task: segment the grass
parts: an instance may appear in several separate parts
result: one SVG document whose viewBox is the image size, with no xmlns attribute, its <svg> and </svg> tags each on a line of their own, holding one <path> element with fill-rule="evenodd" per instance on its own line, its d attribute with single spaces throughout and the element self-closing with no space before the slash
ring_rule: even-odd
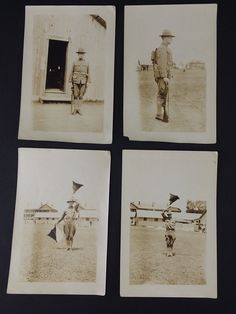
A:
<svg viewBox="0 0 236 314">
<path fill-rule="evenodd" d="M 184 72 L 180 70 L 174 70 L 172 79 L 171 80 L 169 100 L 169 116 L 170 120 L 168 124 L 166 124 L 161 121 L 155 120 L 157 87 L 153 75 L 153 71 L 143 71 L 138 73 L 140 104 L 142 128 L 145 131 L 161 131 L 194 132 L 203 132 L 206 128 L 206 74 L 205 70 L 198 69 L 194 70 L 188 70 Z"/>
<path fill-rule="evenodd" d="M 74 249 L 71 251 L 67 251 L 64 240 L 58 243 L 57 243 L 49 237 L 47 235 L 54 225 L 50 224 L 37 224 L 30 223 L 25 224 L 24 235 L 24 244 L 21 258 L 20 271 L 22 274 L 22 281 L 35 282 L 96 282 L 96 227 L 87 228 L 83 227 L 78 227 L 74 240 Z"/>
<path fill-rule="evenodd" d="M 205 248 L 206 234 L 188 231 L 176 231 L 176 240 L 174 246 L 174 248 L 176 255 L 172 257 L 167 257 L 165 254 L 166 250 L 165 237 L 165 232 L 166 231 L 142 227 L 131 227 L 130 234 L 130 284 L 147 284 L 188 285 L 202 285 L 206 283 L 204 266 Z"/>
</svg>

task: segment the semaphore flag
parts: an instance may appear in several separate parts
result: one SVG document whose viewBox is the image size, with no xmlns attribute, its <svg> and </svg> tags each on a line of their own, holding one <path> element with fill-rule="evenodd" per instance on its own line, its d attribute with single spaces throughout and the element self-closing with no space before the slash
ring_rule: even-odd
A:
<svg viewBox="0 0 236 314">
<path fill-rule="evenodd" d="M 50 237 L 57 242 L 61 241 L 63 238 L 63 233 L 58 226 L 55 226 L 48 234 L 49 238 Z"/>
<path fill-rule="evenodd" d="M 83 184 L 75 183 L 77 182 L 72 181 L 73 194 L 83 186 Z"/>
</svg>

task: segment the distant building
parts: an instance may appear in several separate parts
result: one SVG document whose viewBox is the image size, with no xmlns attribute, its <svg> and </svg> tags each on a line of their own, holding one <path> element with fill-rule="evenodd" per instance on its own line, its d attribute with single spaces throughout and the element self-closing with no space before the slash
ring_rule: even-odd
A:
<svg viewBox="0 0 236 314">
<path fill-rule="evenodd" d="M 195 219 L 194 223 L 195 225 L 194 230 L 196 231 L 200 231 L 205 233 L 207 230 L 207 211 L 205 211 L 205 212 L 201 214 L 201 216 L 197 219 Z"/>
<path fill-rule="evenodd" d="M 38 209 L 25 209 L 24 212 L 24 219 L 27 220 L 33 220 L 35 217 L 36 213 L 57 213 L 58 211 L 54 208 L 47 204 L 45 204 L 41 205 Z"/>
<path fill-rule="evenodd" d="M 205 63 L 197 60 L 192 60 L 194 61 L 189 62 L 187 66 L 188 69 L 205 69 Z"/>
<path fill-rule="evenodd" d="M 162 212 L 165 208 L 165 207 L 161 205 L 158 206 L 155 202 L 151 205 L 145 205 L 140 202 L 132 202 L 130 205 L 130 224 L 133 226 L 137 226 L 150 227 L 164 229 L 165 225 L 163 221 Z M 205 225 L 206 227 L 206 222 L 204 223 L 206 215 L 202 214 L 181 212 L 180 208 L 172 207 L 172 216 L 176 223 L 176 229 L 190 231 L 199 231 Z"/>
<path fill-rule="evenodd" d="M 45 223 L 50 223 L 58 221 L 61 216 L 61 213 L 56 209 L 52 207 L 47 204 L 43 204 L 42 206 L 37 209 L 25 209 L 24 214 L 24 219 L 26 222 Z M 97 210 L 93 209 L 88 209 L 81 206 L 80 205 L 80 210 L 79 225 L 82 226 L 91 226 L 98 221 L 97 212 Z"/>
<path fill-rule="evenodd" d="M 131 211 L 135 211 L 136 209 L 143 210 L 161 211 L 163 211 L 168 206 L 165 204 L 163 204 L 155 202 L 150 203 L 146 203 L 139 201 L 135 202 L 130 203 L 130 209 Z M 172 210 L 172 212 L 181 212 L 181 209 L 177 207 L 173 206 L 170 206 Z"/>
</svg>

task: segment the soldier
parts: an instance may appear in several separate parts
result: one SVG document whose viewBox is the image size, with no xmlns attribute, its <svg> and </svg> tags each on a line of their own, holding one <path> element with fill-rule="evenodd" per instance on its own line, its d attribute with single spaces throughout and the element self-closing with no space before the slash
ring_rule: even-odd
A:
<svg viewBox="0 0 236 314">
<path fill-rule="evenodd" d="M 78 54 L 78 61 L 74 62 L 69 80 L 70 83 L 72 83 L 72 97 L 71 101 L 72 115 L 76 114 L 77 113 L 81 115 L 80 108 L 81 103 L 84 95 L 86 91 L 88 83 L 90 83 L 89 66 L 84 57 L 85 53 L 86 53 L 84 49 L 80 48 L 76 53 Z"/>
<path fill-rule="evenodd" d="M 164 122 L 169 122 L 168 114 L 166 106 L 167 106 L 167 98 L 169 90 L 169 81 L 171 77 L 171 69 L 173 65 L 172 53 L 169 47 L 168 47 L 171 43 L 174 36 L 170 30 L 163 30 L 162 34 L 159 36 L 163 39 L 161 45 L 152 52 L 151 58 L 153 66 L 154 74 L 154 78 L 157 84 L 158 91 L 157 92 L 157 113 L 155 118 Z"/>
<path fill-rule="evenodd" d="M 62 221 L 64 222 L 63 229 L 65 236 L 67 246 L 67 250 L 72 250 L 73 243 L 73 239 L 76 232 L 79 216 L 79 204 L 78 202 L 74 200 L 70 200 L 69 202 L 68 200 L 69 205 L 68 209 L 64 211 L 61 217 L 56 224 L 57 225 Z"/>
<path fill-rule="evenodd" d="M 172 218 L 172 213 L 171 211 L 167 211 L 166 214 L 166 218 L 164 219 L 165 223 L 166 230 L 165 237 L 167 248 L 167 254 L 166 252 L 167 257 L 170 257 L 175 255 L 175 253 L 173 249 L 173 246 L 176 239 L 175 232 L 175 222 Z"/>
</svg>

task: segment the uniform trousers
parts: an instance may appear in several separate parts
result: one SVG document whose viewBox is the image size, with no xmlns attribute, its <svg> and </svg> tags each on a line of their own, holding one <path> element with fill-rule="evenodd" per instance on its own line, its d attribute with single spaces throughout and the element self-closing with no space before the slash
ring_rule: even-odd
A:
<svg viewBox="0 0 236 314">
<path fill-rule="evenodd" d="M 160 78 L 155 78 L 155 80 L 157 84 L 157 96 L 156 100 L 157 108 L 157 115 L 160 116 L 163 114 L 163 107 L 165 106 L 167 97 L 168 90 L 168 86 L 167 85 L 164 81 L 163 78 L 159 77 Z"/>
</svg>

